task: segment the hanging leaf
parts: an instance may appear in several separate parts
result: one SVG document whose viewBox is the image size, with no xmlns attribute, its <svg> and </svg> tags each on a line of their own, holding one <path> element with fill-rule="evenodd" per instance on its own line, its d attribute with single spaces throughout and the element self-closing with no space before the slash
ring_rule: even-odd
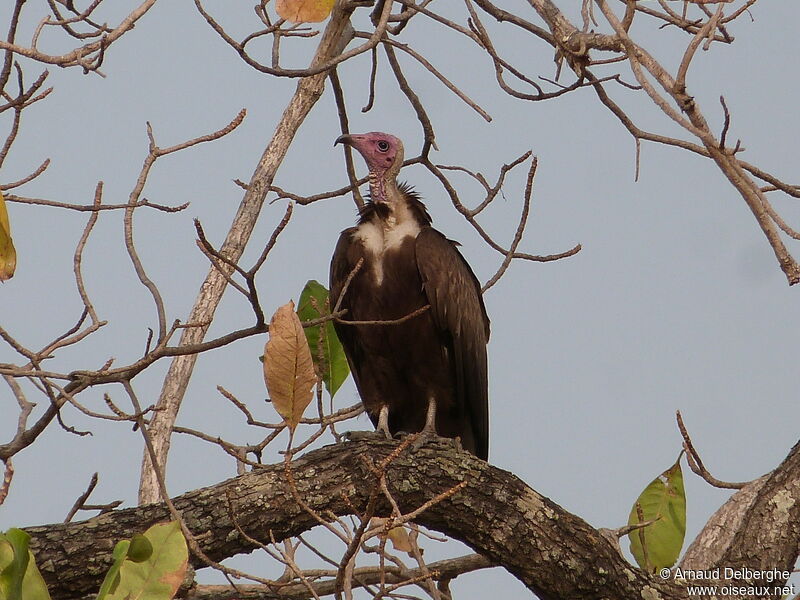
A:
<svg viewBox="0 0 800 600">
<path fill-rule="evenodd" d="M 120 581 L 120 570 L 127 556 L 130 545 L 130 540 L 123 540 L 116 544 L 112 554 L 113 562 L 102 583 L 96 600 L 108 600 L 110 594 L 117 589 Z"/>
<path fill-rule="evenodd" d="M 9 218 L 2 192 L 0 192 L 0 282 L 10 279 L 14 274 L 16 266 L 16 252 L 12 241 Z"/>
<path fill-rule="evenodd" d="M 324 325 L 303 328 L 316 369 L 321 373 L 325 387 L 332 398 L 349 375 L 349 366 L 341 343 L 331 321 L 327 321 Z M 325 287 L 315 280 L 309 280 L 301 292 L 297 314 L 301 321 L 313 320 L 330 314 L 329 293 Z"/>
<path fill-rule="evenodd" d="M 640 567 L 650 572 L 670 567 L 675 564 L 683 545 L 686 525 L 686 501 L 682 474 L 679 457 L 675 464 L 661 474 L 648 485 L 634 504 L 627 523 L 631 525 L 654 520 L 652 524 L 628 533 L 630 540 L 630 550 Z"/>
<path fill-rule="evenodd" d="M 278 15 L 282 18 L 295 23 L 312 22 L 321 22 L 328 18 L 332 11 L 335 0 L 277 0 L 275 5 Z"/>
<path fill-rule="evenodd" d="M 311 353 L 301 323 L 294 309 L 294 303 L 290 302 L 277 309 L 271 320 L 269 328 L 269 339 L 265 346 L 264 357 L 264 375 L 271 402 L 293 432 L 299 423 L 305 409 L 311 401 L 316 380 Z"/>
<path fill-rule="evenodd" d="M 409 533 L 405 526 L 401 525 L 390 529 L 385 535 L 391 543 L 393 548 L 398 551 L 407 552 L 410 556 L 413 552 L 413 547 Z M 386 527 L 387 518 L 373 517 L 370 522 L 370 527 Z M 382 531 L 380 534 L 381 538 L 385 537 Z"/>
<path fill-rule="evenodd" d="M 402 525 L 391 529 L 387 534 L 395 550 L 405 552 L 410 555 L 413 553 L 413 549 L 408 531 Z"/>
<path fill-rule="evenodd" d="M 51 600 L 43 579 L 35 563 L 33 555 L 29 549 L 30 536 L 22 530 L 13 528 L 0 535 L 0 600 Z"/>
<path fill-rule="evenodd" d="M 143 534 L 136 534 L 132 539 L 119 542 L 114 549 L 114 562 L 101 587 L 97 600 L 125 600 L 137 598 L 152 600 L 169 600 L 173 598 L 184 579 L 188 565 L 188 551 L 185 539 L 178 522 L 171 522 L 154 525 Z"/>
</svg>

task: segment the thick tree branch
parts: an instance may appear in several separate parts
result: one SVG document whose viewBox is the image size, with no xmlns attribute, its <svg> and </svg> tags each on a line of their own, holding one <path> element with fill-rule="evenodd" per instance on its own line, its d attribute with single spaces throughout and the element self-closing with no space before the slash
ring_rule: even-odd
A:
<svg viewBox="0 0 800 600">
<path fill-rule="evenodd" d="M 541 598 L 592 598 L 625 599 L 651 596 L 666 599 L 687 597 L 679 585 L 654 579 L 629 564 L 599 531 L 536 492 L 512 474 L 449 447 L 429 445 L 414 453 L 403 452 L 387 469 L 387 485 L 401 510 L 409 513 L 443 492 L 465 482 L 461 491 L 433 505 L 413 519 L 417 523 L 461 540 L 486 557 L 511 572 Z M 397 442 L 372 440 L 332 445 L 309 453 L 292 462 L 292 473 L 300 499 L 317 515 L 310 514 L 289 495 L 282 462 L 175 498 L 174 504 L 210 559 L 219 560 L 255 549 L 235 528 L 229 506 L 234 508 L 236 522 L 247 535 L 264 543 L 295 536 L 317 525 L 319 514 L 344 515 L 363 510 L 376 483 L 373 467 L 398 448 Z M 114 543 L 170 516 L 162 503 L 119 510 L 82 522 L 29 528 L 38 564 L 56 597 L 75 598 L 96 588 L 107 566 Z M 747 528 L 772 529 L 777 513 L 790 517 L 783 502 L 778 508 L 766 502 L 746 517 Z M 781 477 L 782 497 L 794 497 L 800 480 L 800 466 L 787 459 Z M 388 515 L 391 509 L 381 495 L 379 513 Z M 796 550 L 796 539 L 792 548 L 782 547 L 784 560 Z M 204 565 L 196 558 L 192 559 L 196 568 Z"/>
<path fill-rule="evenodd" d="M 754 570 L 776 569 L 793 571 L 800 549 L 800 466 L 800 441 L 792 450 L 782 464 L 769 474 L 763 484 L 756 492 L 752 505 L 743 516 L 741 526 L 735 532 L 718 564 L 741 569 L 745 567 Z M 751 581 L 741 580 L 739 585 L 752 585 Z M 759 480 L 750 485 L 758 485 Z"/>
<path fill-rule="evenodd" d="M 735 534 L 742 526 L 742 521 L 747 513 L 752 507 L 755 500 L 769 476 L 765 475 L 758 479 L 745 485 L 741 490 L 731 496 L 712 516 L 684 554 L 680 563 L 682 569 L 703 569 L 710 565 L 719 563 L 724 552 L 732 542 Z"/>
<path fill-rule="evenodd" d="M 713 567 L 730 567 L 740 572 L 753 571 L 759 572 L 773 569 L 793 571 L 800 549 L 800 443 L 798 443 L 779 467 L 773 471 L 747 484 L 727 501 L 711 518 L 686 552 L 681 562 L 682 569 L 707 569 Z M 729 579 L 725 581 L 726 585 L 747 586 L 760 585 L 755 581 Z"/>
</svg>

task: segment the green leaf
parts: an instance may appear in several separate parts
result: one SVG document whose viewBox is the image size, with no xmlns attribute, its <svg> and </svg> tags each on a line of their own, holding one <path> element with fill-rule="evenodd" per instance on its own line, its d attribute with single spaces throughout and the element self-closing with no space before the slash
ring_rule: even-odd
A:
<svg viewBox="0 0 800 600">
<path fill-rule="evenodd" d="M 150 558 L 153 552 L 153 547 L 148 538 L 141 534 L 137 534 L 132 537 L 127 554 L 128 559 L 134 562 L 142 562 Z"/>
<path fill-rule="evenodd" d="M 680 553 L 684 539 L 686 524 L 686 501 L 682 473 L 679 460 L 651 482 L 644 490 L 634 504 L 627 524 L 632 525 L 653 520 L 653 523 L 628 534 L 630 539 L 630 550 L 639 566 L 647 571 L 652 572 L 674 565 Z"/>
<path fill-rule="evenodd" d="M 324 325 L 303 328 L 311 351 L 315 367 L 322 375 L 325 386 L 332 398 L 349 375 L 349 366 L 341 344 L 331 321 L 327 321 Z M 329 297 L 329 292 L 324 286 L 315 280 L 309 280 L 302 291 L 298 305 L 297 313 L 301 321 L 314 320 L 330 314 Z M 320 343 L 320 334 L 322 338 Z"/>
<path fill-rule="evenodd" d="M 0 600 L 51 600 L 43 579 L 35 563 L 33 555 L 28 548 L 30 537 L 27 533 L 19 529 L 11 528 L 4 534 L 0 534 Z"/>
<path fill-rule="evenodd" d="M 116 544 L 112 554 L 114 561 L 106 575 L 102 583 L 96 600 L 105 600 L 111 596 L 108 596 L 116 590 L 120 580 L 120 570 L 127 556 L 131 541 L 127 540 L 123 540 Z"/>
<path fill-rule="evenodd" d="M 98 600 L 166 600 L 173 598 L 184 578 L 188 564 L 188 552 L 185 539 L 177 522 L 171 522 L 154 525 L 141 536 L 135 536 L 131 542 L 124 541 L 117 544 L 114 553 L 115 562 L 112 570 L 119 564 L 116 583 L 112 582 L 105 596 L 98 596 Z M 147 543 L 151 546 L 148 554 L 146 547 Z"/>
<path fill-rule="evenodd" d="M 30 537 L 27 533 L 21 530 L 12 528 L 2 537 L 5 544 L 3 555 L 3 568 L 0 574 L 0 597 L 10 600 L 21 600 L 23 580 L 28 566 L 29 558 L 28 544 Z"/>
</svg>

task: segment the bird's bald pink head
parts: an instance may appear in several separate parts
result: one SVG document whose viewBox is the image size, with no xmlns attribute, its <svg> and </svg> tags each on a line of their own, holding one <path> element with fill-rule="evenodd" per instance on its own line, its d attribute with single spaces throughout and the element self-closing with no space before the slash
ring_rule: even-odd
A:
<svg viewBox="0 0 800 600">
<path fill-rule="evenodd" d="M 343 143 L 349 145 L 358 151 L 364 159 L 370 172 L 380 176 L 386 175 L 388 171 L 393 176 L 397 174 L 403 161 L 403 146 L 401 141 L 394 136 L 380 132 L 371 132 L 363 134 L 348 134 L 340 136 L 334 144 Z"/>
</svg>

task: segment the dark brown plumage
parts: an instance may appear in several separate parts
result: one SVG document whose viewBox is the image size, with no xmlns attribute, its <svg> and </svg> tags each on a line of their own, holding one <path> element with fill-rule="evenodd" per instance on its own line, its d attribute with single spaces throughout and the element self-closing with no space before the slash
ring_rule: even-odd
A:
<svg viewBox="0 0 800 600">
<path fill-rule="evenodd" d="M 359 135 L 343 136 L 336 141 L 350 144 L 364 156 L 370 171 L 371 198 L 362 210 L 357 225 L 342 231 L 332 260 L 330 273 L 331 305 L 335 305 L 351 272 L 362 258 L 364 263 L 349 283 L 339 307 L 346 310 L 345 321 L 382 321 L 399 319 L 429 304 L 430 309 L 399 324 L 363 325 L 335 324 L 362 399 L 373 424 L 386 433 L 432 431 L 444 437 L 460 437 L 463 447 L 483 459 L 488 459 L 487 343 L 490 329 L 477 278 L 452 241 L 431 226 L 431 219 L 415 191 L 395 180 L 403 160 L 402 143 L 395 137 L 379 133 Z"/>
</svg>

